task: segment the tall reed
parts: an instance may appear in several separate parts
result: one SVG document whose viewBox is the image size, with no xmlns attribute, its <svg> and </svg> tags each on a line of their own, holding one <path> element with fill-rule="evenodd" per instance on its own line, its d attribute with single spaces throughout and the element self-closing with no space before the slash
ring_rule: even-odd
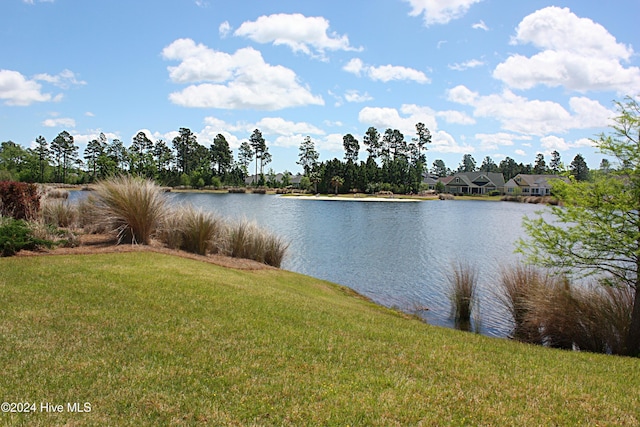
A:
<svg viewBox="0 0 640 427">
<path fill-rule="evenodd" d="M 630 323 L 633 300 L 632 290 L 628 286 L 607 285 L 596 283 L 573 283 L 566 277 L 554 276 L 531 267 L 519 265 L 502 271 L 500 290 L 498 299 L 512 315 L 514 323 L 512 336 L 518 340 L 557 348 L 576 349 L 593 352 L 617 354 L 625 354 L 625 340 Z"/>
<path fill-rule="evenodd" d="M 507 310 L 511 314 L 514 325 L 512 333 L 512 338 L 531 343 L 541 343 L 541 338 L 537 327 L 529 321 L 527 315 L 531 308 L 531 301 L 536 292 L 542 287 L 547 288 L 552 279 L 548 274 L 544 274 L 540 271 L 530 266 L 519 264 L 517 265 L 503 268 L 500 273 L 501 279 L 496 296 L 498 300 Z"/>
<path fill-rule="evenodd" d="M 477 305 L 476 291 L 477 287 L 477 270 L 467 264 L 459 263 L 452 268 L 452 271 L 448 278 L 449 284 L 449 296 L 452 306 L 452 313 L 455 323 L 456 328 L 467 331 L 471 330 L 471 321 L 472 315 Z"/>
<path fill-rule="evenodd" d="M 150 180 L 126 176 L 117 176 L 97 183 L 95 189 L 97 207 L 111 229 L 117 232 L 119 242 L 125 242 L 149 244 L 152 236 L 162 219 L 166 209 L 166 200 L 159 186 Z"/>
</svg>

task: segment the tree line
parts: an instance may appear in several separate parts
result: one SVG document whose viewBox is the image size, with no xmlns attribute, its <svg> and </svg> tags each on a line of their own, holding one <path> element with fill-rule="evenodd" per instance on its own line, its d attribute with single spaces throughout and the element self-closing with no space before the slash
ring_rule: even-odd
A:
<svg viewBox="0 0 640 427">
<path fill-rule="evenodd" d="M 108 140 L 104 133 L 89 141 L 81 157 L 73 136 L 66 131 L 61 131 L 50 143 L 42 136 L 37 137 L 32 148 L 25 148 L 11 141 L 1 142 L 0 147 L 0 180 L 15 180 L 28 182 L 85 184 L 108 177 L 127 173 L 152 178 L 163 185 L 200 187 L 243 186 L 247 177 L 252 176 L 252 185 L 276 187 L 289 185 L 292 176 L 287 171 L 279 180 L 271 168 L 265 174 L 265 167 L 273 160 L 260 129 L 256 129 L 239 147 L 235 158 L 227 140 L 222 134 L 217 134 L 208 147 L 199 143 L 195 134 L 189 128 L 180 128 L 177 136 L 170 143 L 160 139 L 153 141 L 143 132 L 136 134 L 127 148 L 121 139 Z M 391 191 L 395 193 L 416 193 L 424 189 L 423 179 L 428 173 L 439 178 L 458 172 L 501 172 L 507 180 L 520 173 L 532 174 L 572 174 L 579 180 L 587 180 L 589 169 L 583 157 L 578 153 L 568 168 L 562 163 L 558 152 L 554 150 L 548 166 L 543 154 L 538 154 L 534 165 L 519 163 L 509 157 L 496 164 L 490 156 L 485 157 L 479 167 L 471 154 L 465 154 L 456 169 L 451 169 L 439 158 L 428 168 L 426 154 L 432 138 L 430 130 L 422 123 L 416 123 L 416 134 L 408 140 L 399 130 L 388 128 L 382 134 L 374 127 L 369 127 L 361 139 L 367 160 L 359 161 L 361 148 L 360 141 L 350 133 L 343 136 L 344 158 L 319 162 L 319 154 L 312 139 L 308 136 L 300 143 L 298 164 L 304 169 L 299 185 L 305 189 L 323 193 L 356 191 L 365 192 Z M 610 167 L 605 159 L 600 169 Z"/>
</svg>

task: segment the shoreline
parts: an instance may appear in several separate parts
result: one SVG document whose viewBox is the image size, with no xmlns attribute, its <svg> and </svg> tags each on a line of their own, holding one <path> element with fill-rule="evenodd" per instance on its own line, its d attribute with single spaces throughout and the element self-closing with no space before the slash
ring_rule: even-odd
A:
<svg viewBox="0 0 640 427">
<path fill-rule="evenodd" d="M 328 201 L 338 201 L 361 202 L 421 202 L 429 199 L 412 198 L 378 197 L 369 197 L 365 196 L 361 197 L 352 197 L 330 196 L 311 196 L 289 195 L 279 195 L 283 198 L 290 199 L 305 200 Z M 437 201 L 437 198 L 433 199 Z"/>
</svg>

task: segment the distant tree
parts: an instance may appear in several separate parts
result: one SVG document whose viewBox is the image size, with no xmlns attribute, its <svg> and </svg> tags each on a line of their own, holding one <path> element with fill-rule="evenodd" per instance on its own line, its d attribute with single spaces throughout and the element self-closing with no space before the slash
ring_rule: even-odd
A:
<svg viewBox="0 0 640 427">
<path fill-rule="evenodd" d="M 20 171 L 22 164 L 25 159 L 26 151 L 18 144 L 12 141 L 8 141 L 0 143 L 0 170 L 7 170 L 11 175 L 16 174 Z"/>
<path fill-rule="evenodd" d="M 114 139 L 107 145 L 106 152 L 112 163 L 112 169 L 109 174 L 110 175 L 116 174 L 120 173 L 125 170 L 125 165 L 127 156 L 126 153 L 126 149 L 123 143 L 120 139 Z"/>
<path fill-rule="evenodd" d="M 92 182 L 96 180 L 97 173 L 98 169 L 99 157 L 103 153 L 104 149 L 99 143 L 98 139 L 93 139 L 87 143 L 87 145 L 84 151 L 84 156 L 90 177 L 90 181 Z"/>
<path fill-rule="evenodd" d="M 43 136 L 39 136 L 36 140 L 36 146 L 34 149 L 34 153 L 38 156 L 39 176 L 39 181 L 44 183 L 44 173 L 45 169 L 49 164 L 50 156 L 50 152 L 47 141 Z"/>
<path fill-rule="evenodd" d="M 498 170 L 498 166 L 490 156 L 486 156 L 483 160 L 483 161 L 480 167 L 480 171 L 487 172 L 487 173 L 492 172 L 497 172 Z"/>
<path fill-rule="evenodd" d="M 538 153 L 536 157 L 535 165 L 534 166 L 533 173 L 539 175 L 548 173 L 547 172 L 547 168 L 543 153 Z"/>
<path fill-rule="evenodd" d="M 369 155 L 368 157 L 375 159 L 380 156 L 381 144 L 380 140 L 381 136 L 375 127 L 369 127 L 365 134 L 363 139 L 363 143 L 367 148 Z"/>
<path fill-rule="evenodd" d="M 196 135 L 188 128 L 179 128 L 179 135 L 172 140 L 173 148 L 176 154 L 176 160 L 178 169 L 180 172 L 188 175 L 194 167 L 194 164 L 200 159 L 196 159 L 194 155 L 198 144 Z"/>
<path fill-rule="evenodd" d="M 131 171 L 142 176 L 151 177 L 154 175 L 154 168 L 155 166 L 153 156 L 153 141 L 150 140 L 144 132 L 140 131 L 134 137 L 129 150 L 130 164 L 130 171 Z"/>
<path fill-rule="evenodd" d="M 168 146 L 164 140 L 161 139 L 156 141 L 154 145 L 153 152 L 153 156 L 157 172 L 159 176 L 163 181 L 168 178 L 169 172 L 171 167 L 171 163 L 175 160 L 175 157 L 172 150 Z"/>
<path fill-rule="evenodd" d="M 507 181 L 514 177 L 520 173 L 520 168 L 513 158 L 509 158 L 511 157 L 507 157 L 499 163 L 499 170 Z"/>
<path fill-rule="evenodd" d="M 345 180 L 341 177 L 336 175 L 331 178 L 331 186 L 334 187 L 335 191 L 336 196 L 337 195 L 339 187 L 343 185 Z"/>
<path fill-rule="evenodd" d="M 449 168 L 447 168 L 443 160 L 439 159 L 438 159 L 434 161 L 432 165 L 431 172 L 439 177 L 444 177 L 449 176 L 451 172 Z"/>
<path fill-rule="evenodd" d="M 589 179 L 589 169 L 586 162 L 584 158 L 581 154 L 577 154 L 571 163 L 570 168 L 571 175 L 575 177 L 576 180 L 581 181 L 585 181 Z"/>
<path fill-rule="evenodd" d="M 557 175 L 561 173 L 562 166 L 561 159 L 560 155 L 558 151 L 554 150 L 551 154 L 551 160 L 549 165 L 549 169 L 551 173 Z"/>
<path fill-rule="evenodd" d="M 253 157 L 253 150 L 249 142 L 245 141 L 241 143 L 238 152 L 238 162 L 243 173 L 246 177 L 248 174 L 248 167 Z"/>
<path fill-rule="evenodd" d="M 304 173 L 305 176 L 309 176 L 314 169 L 317 163 L 319 157 L 319 153 L 315 149 L 315 144 L 308 135 L 304 139 L 299 148 L 299 159 L 297 163 L 303 167 Z"/>
<path fill-rule="evenodd" d="M 73 136 L 66 131 L 62 131 L 51 143 L 51 149 L 54 153 L 56 157 L 58 165 L 58 178 L 61 178 L 63 183 L 67 183 L 67 175 L 68 171 L 75 163 L 78 159 L 78 147 L 75 145 Z M 62 172 L 60 175 L 60 168 Z"/>
<path fill-rule="evenodd" d="M 387 128 L 382 138 L 381 159 L 382 157 L 384 163 L 386 163 L 399 157 L 399 156 L 406 157 L 407 151 L 407 144 L 402 133 L 397 129 L 393 129 Z"/>
<path fill-rule="evenodd" d="M 262 164 L 261 159 L 266 150 L 266 142 L 262 135 L 261 131 L 259 129 L 255 129 L 250 137 L 249 142 L 255 157 L 255 172 L 256 178 L 258 175 L 258 170 L 259 162 L 261 166 Z"/>
<path fill-rule="evenodd" d="M 217 171 L 218 175 L 222 175 L 230 169 L 233 159 L 233 155 L 229 145 L 223 134 L 217 134 L 210 147 L 210 151 L 211 161 L 214 166 L 217 166 Z"/>
<path fill-rule="evenodd" d="M 432 137 L 431 133 L 427 127 L 422 123 L 420 122 L 415 125 L 416 131 L 417 136 L 413 139 L 415 145 L 417 149 L 417 154 L 416 163 L 419 162 L 423 165 L 426 163 L 426 156 L 422 153 L 427 150 L 427 145 L 431 143 Z"/>
<path fill-rule="evenodd" d="M 604 157 L 601 161 L 600 165 L 599 170 L 604 173 L 609 173 L 611 168 L 611 165 L 609 160 L 605 158 Z"/>
<path fill-rule="evenodd" d="M 358 141 L 352 134 L 347 134 L 343 136 L 343 145 L 345 153 L 345 161 L 355 163 L 357 162 L 360 148 Z"/>
<path fill-rule="evenodd" d="M 474 172 L 477 170 L 476 166 L 476 162 L 474 158 L 473 158 L 471 154 L 464 154 L 462 161 L 457 170 L 459 173 L 462 172 Z"/>
</svg>

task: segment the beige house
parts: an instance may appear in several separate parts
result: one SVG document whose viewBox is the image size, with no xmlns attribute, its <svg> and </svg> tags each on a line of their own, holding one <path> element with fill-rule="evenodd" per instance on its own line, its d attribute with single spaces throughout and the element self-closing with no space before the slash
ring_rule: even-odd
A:
<svg viewBox="0 0 640 427">
<path fill-rule="evenodd" d="M 446 193 L 457 194 L 488 194 L 494 191 L 503 192 L 503 188 L 505 184 L 503 174 L 491 172 L 461 172 L 439 180 L 445 185 Z"/>
<path fill-rule="evenodd" d="M 504 185 L 504 190 L 507 195 L 540 196 L 549 196 L 551 193 L 551 186 L 550 181 L 554 179 L 560 179 L 569 182 L 568 178 L 558 175 L 538 175 L 518 174 Z"/>
</svg>

